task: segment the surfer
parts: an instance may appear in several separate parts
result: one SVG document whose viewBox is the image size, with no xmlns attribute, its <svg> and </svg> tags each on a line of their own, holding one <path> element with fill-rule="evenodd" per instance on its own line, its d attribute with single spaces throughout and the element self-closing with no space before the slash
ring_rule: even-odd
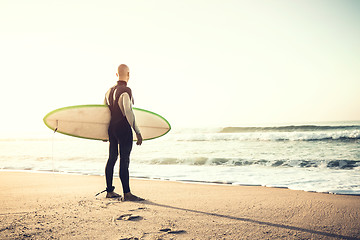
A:
<svg viewBox="0 0 360 240">
<path fill-rule="evenodd" d="M 108 90 L 105 97 L 105 104 L 109 107 L 111 114 L 111 118 L 108 130 L 109 140 L 109 157 L 106 165 L 105 172 L 107 188 L 106 189 L 107 193 L 106 198 L 117 198 L 122 196 L 114 192 L 115 187 L 112 186 L 114 166 L 117 160 L 120 151 L 120 167 L 119 174 L 122 185 L 124 197 L 124 200 L 129 201 L 142 201 L 143 199 L 132 194 L 130 190 L 129 181 L 129 169 L 130 155 L 133 143 L 133 136 L 132 129 L 135 131 L 137 140 L 136 145 L 142 145 L 142 136 L 138 127 L 136 124 L 134 114 L 132 110 L 133 99 L 131 89 L 127 85 L 130 75 L 128 66 L 124 64 L 119 65 L 117 75 L 118 79 L 117 84 Z"/>
</svg>

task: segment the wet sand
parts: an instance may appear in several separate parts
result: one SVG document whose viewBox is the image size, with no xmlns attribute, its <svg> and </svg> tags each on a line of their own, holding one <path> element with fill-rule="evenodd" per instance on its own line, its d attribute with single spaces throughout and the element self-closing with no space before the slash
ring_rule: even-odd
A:
<svg viewBox="0 0 360 240">
<path fill-rule="evenodd" d="M 335 195 L 273 188 L 223 185 L 211 185 L 162 181 L 131 179 L 132 193 L 147 199 L 143 202 L 124 202 L 114 199 L 105 199 L 105 192 L 95 198 L 95 194 L 105 188 L 105 178 L 100 176 L 82 176 L 45 173 L 11 172 L 0 172 L 0 239 L 360 239 L 360 196 Z M 115 191 L 121 193 L 120 179 L 114 179 Z"/>
</svg>

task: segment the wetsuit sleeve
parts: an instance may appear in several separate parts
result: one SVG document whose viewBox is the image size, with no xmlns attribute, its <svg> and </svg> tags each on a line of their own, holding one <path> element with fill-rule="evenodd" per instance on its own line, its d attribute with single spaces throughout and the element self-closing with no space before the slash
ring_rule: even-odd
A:
<svg viewBox="0 0 360 240">
<path fill-rule="evenodd" d="M 110 89 L 106 92 L 104 102 L 104 105 L 108 105 L 109 107 L 109 97 L 111 89 Z"/>
<path fill-rule="evenodd" d="M 136 134 L 141 134 L 139 129 L 135 121 L 135 116 L 132 110 L 132 102 L 130 98 L 128 93 L 124 93 L 120 96 L 119 101 L 119 105 L 121 110 L 122 109 L 125 116 L 130 125 L 134 130 Z"/>
</svg>

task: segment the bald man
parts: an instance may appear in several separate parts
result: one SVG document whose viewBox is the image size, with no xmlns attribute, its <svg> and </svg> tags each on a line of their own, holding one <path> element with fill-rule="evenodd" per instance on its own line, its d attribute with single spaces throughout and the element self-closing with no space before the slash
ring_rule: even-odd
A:
<svg viewBox="0 0 360 240">
<path fill-rule="evenodd" d="M 111 114 L 111 118 L 108 130 L 109 140 L 109 157 L 106 165 L 105 172 L 107 188 L 106 189 L 107 193 L 106 198 L 118 198 L 122 196 L 114 192 L 115 187 L 113 185 L 112 187 L 114 166 L 117 160 L 120 151 L 120 169 L 119 174 L 122 185 L 124 197 L 124 200 L 129 201 L 142 201 L 143 199 L 132 194 L 130 190 L 129 181 L 129 170 L 130 154 L 132 149 L 133 137 L 132 128 L 136 134 L 137 140 L 137 145 L 142 145 L 142 137 L 139 129 L 135 121 L 135 117 L 132 109 L 133 99 L 131 89 L 127 85 L 130 75 L 128 66 L 122 63 L 118 68 L 117 76 L 118 78 L 117 84 L 108 90 L 105 97 L 105 104 L 109 107 Z"/>
</svg>

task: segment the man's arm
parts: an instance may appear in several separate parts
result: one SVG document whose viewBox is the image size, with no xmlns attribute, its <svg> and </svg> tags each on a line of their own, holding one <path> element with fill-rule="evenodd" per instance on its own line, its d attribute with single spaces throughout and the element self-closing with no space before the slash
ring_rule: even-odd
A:
<svg viewBox="0 0 360 240">
<path fill-rule="evenodd" d="M 120 96 L 119 101 L 119 105 L 120 107 L 122 102 L 122 107 L 119 108 L 122 109 L 123 109 L 124 114 L 131 127 L 133 128 L 136 134 L 137 138 L 137 145 L 141 145 L 142 141 L 142 138 L 141 133 L 137 125 L 135 120 L 135 116 L 132 110 L 132 106 L 130 97 L 129 97 L 128 93 L 124 93 Z"/>
</svg>

